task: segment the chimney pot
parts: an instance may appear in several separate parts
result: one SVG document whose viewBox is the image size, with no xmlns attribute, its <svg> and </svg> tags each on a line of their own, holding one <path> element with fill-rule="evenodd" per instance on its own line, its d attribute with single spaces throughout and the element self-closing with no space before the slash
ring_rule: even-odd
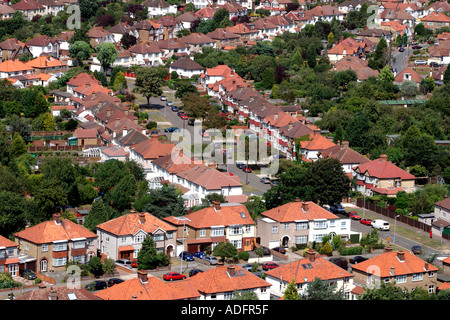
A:
<svg viewBox="0 0 450 320">
<path fill-rule="evenodd" d="M 142 224 L 146 223 L 145 222 L 145 214 L 143 213 L 139 213 L 139 222 Z"/>
<path fill-rule="evenodd" d="M 383 161 L 387 161 L 387 154 L 381 154 L 380 157 L 381 160 Z"/>
<path fill-rule="evenodd" d="M 400 261 L 404 261 L 404 251 L 398 251 L 397 254 L 397 256 Z"/>
<path fill-rule="evenodd" d="M 386 247 L 384 249 L 385 252 L 392 252 L 392 247 L 390 246 Z"/>
</svg>

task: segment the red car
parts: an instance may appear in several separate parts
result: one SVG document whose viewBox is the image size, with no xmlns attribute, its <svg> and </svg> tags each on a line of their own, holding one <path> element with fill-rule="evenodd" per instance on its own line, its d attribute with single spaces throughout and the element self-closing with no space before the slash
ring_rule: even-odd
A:
<svg viewBox="0 0 450 320">
<path fill-rule="evenodd" d="M 252 171 L 253 170 L 249 167 L 245 165 L 242 167 L 242 170 L 245 172 L 251 173 Z"/>
<path fill-rule="evenodd" d="M 352 211 L 351 210 L 348 214 L 348 216 L 352 219 L 356 220 L 360 220 L 361 218 L 356 212 Z"/>
<path fill-rule="evenodd" d="M 180 280 L 187 278 L 186 277 L 186 275 L 175 272 L 169 272 L 163 275 L 163 279 L 167 281 Z"/>
<path fill-rule="evenodd" d="M 275 263 L 269 262 L 262 264 L 263 271 L 264 270 L 269 270 L 274 269 L 278 267 L 279 267 L 279 265 Z"/>
<path fill-rule="evenodd" d="M 133 260 L 131 263 L 131 266 L 135 268 L 137 268 L 137 260 Z"/>
<path fill-rule="evenodd" d="M 372 221 L 373 220 L 369 219 L 365 218 L 367 219 L 361 219 L 360 222 L 361 223 L 368 226 L 371 226 L 372 222 Z"/>
</svg>

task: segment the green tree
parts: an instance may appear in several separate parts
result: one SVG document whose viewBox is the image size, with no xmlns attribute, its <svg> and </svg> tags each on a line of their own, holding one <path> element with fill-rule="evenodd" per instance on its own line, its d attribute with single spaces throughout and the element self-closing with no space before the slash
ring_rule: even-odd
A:
<svg viewBox="0 0 450 320">
<path fill-rule="evenodd" d="M 385 65 L 387 66 L 384 66 L 380 73 L 379 72 L 378 79 L 380 79 L 381 81 L 392 82 L 393 82 L 395 78 L 393 74 L 389 65 Z"/>
<path fill-rule="evenodd" d="M 92 204 L 89 213 L 86 218 L 84 222 L 84 226 L 89 230 L 95 232 L 97 225 L 110 220 L 114 218 L 115 214 L 113 210 L 101 199 L 96 199 Z"/>
<path fill-rule="evenodd" d="M 6 191 L 0 191 L 0 234 L 4 236 L 4 237 L 8 237 L 14 233 L 23 229 L 26 225 L 27 205 L 25 198 L 21 195 L 14 192 Z"/>
<path fill-rule="evenodd" d="M 138 270 L 152 270 L 156 268 L 169 265 L 169 260 L 167 256 L 162 252 L 158 253 L 156 250 L 153 238 L 151 236 L 147 236 L 144 240 L 141 248 L 138 254 L 137 260 L 138 264 Z"/>
<path fill-rule="evenodd" d="M 131 204 L 134 199 L 137 188 L 137 183 L 135 178 L 133 174 L 128 174 L 122 178 L 110 193 L 109 197 L 108 197 L 111 202 L 112 206 L 120 212 L 128 208 L 130 208 Z"/>
<path fill-rule="evenodd" d="M 89 260 L 89 261 L 86 266 L 87 266 L 88 271 L 92 273 L 95 277 L 99 277 L 103 275 L 104 273 L 104 271 L 102 263 L 100 258 L 95 256 Z"/>
<path fill-rule="evenodd" d="M 150 105 L 150 97 L 156 97 L 161 96 L 163 92 L 162 87 L 164 84 L 164 78 L 160 74 L 157 69 L 153 68 L 146 67 L 142 67 L 137 70 L 136 75 L 135 87 L 133 90 L 133 92 L 143 95 L 147 100 L 147 105 Z"/>
<path fill-rule="evenodd" d="M 79 4 L 81 16 L 85 19 L 88 19 L 95 16 L 99 7 L 100 7 L 100 2 L 97 0 L 81 0 L 78 2 Z"/>
<path fill-rule="evenodd" d="M 9 147 L 9 159 L 13 159 L 27 153 L 27 148 L 25 143 L 21 135 L 17 132 L 15 132 L 11 143 Z"/>
<path fill-rule="evenodd" d="M 118 72 L 115 77 L 113 86 L 115 91 L 123 90 L 128 88 L 126 79 L 123 73 L 124 72 Z"/>
<path fill-rule="evenodd" d="M 123 162 L 116 160 L 111 160 L 113 161 L 108 161 L 101 164 L 94 174 L 95 184 L 99 189 L 99 194 L 104 195 L 111 190 L 112 190 L 127 173 L 127 171 Z"/>
<path fill-rule="evenodd" d="M 109 67 L 111 65 L 117 60 L 118 56 L 118 52 L 114 44 L 106 42 L 103 42 L 96 46 L 97 57 L 102 67 L 103 72 L 107 72 L 106 71 Z"/>
<path fill-rule="evenodd" d="M 173 185 L 164 184 L 161 188 L 157 189 L 151 189 L 148 194 L 150 201 L 144 206 L 144 211 L 148 212 L 161 219 L 170 216 L 181 216 L 185 214 L 186 210 L 184 201 L 181 195 Z"/>
<path fill-rule="evenodd" d="M 450 84 L 450 68 L 447 67 L 444 73 L 443 79 L 443 83 L 446 84 Z"/>
<path fill-rule="evenodd" d="M 83 65 L 83 61 L 88 59 L 92 53 L 92 49 L 88 43 L 84 41 L 75 41 L 75 42 L 69 45 L 69 53 L 70 57 L 77 59 L 78 65 L 81 66 Z"/>
<path fill-rule="evenodd" d="M 45 113 L 43 116 L 43 130 L 46 131 L 54 131 L 56 125 L 55 120 L 51 114 L 52 113 Z"/>
<path fill-rule="evenodd" d="M 342 199 L 347 196 L 350 190 L 350 181 L 345 173 L 339 160 L 332 158 L 324 158 L 314 162 L 309 167 L 307 173 L 307 183 L 312 189 L 312 196 L 311 200 L 321 205 L 326 204 L 340 203 Z"/>
<path fill-rule="evenodd" d="M 49 104 L 45 96 L 42 92 L 38 92 L 36 96 L 33 104 L 34 110 L 34 116 L 36 116 L 47 113 L 50 111 L 49 106 Z"/>
<path fill-rule="evenodd" d="M 230 242 L 222 242 L 218 244 L 218 245 L 214 247 L 213 251 L 213 255 L 217 257 L 219 257 L 223 260 L 227 259 L 231 259 L 238 255 L 238 251 L 234 245 Z"/>
<path fill-rule="evenodd" d="M 342 289 L 336 290 L 336 282 L 330 285 L 328 281 L 324 281 L 317 277 L 313 281 L 309 282 L 305 290 L 304 294 L 299 296 L 299 300 L 345 300 L 345 296 Z"/>
<path fill-rule="evenodd" d="M 382 282 L 379 287 L 370 288 L 366 288 L 363 294 L 360 295 L 359 300 L 406 300 L 407 292 L 402 288 L 395 285 L 391 283 L 386 283 Z"/>
<path fill-rule="evenodd" d="M 295 282 L 294 278 L 287 286 L 284 292 L 283 298 L 285 299 L 283 300 L 299 300 L 299 295 L 297 287 L 295 283 Z"/>
<path fill-rule="evenodd" d="M 316 58 L 317 56 L 316 49 L 312 46 L 308 46 L 307 50 L 306 51 L 306 55 L 307 63 L 310 68 L 314 68 L 316 66 L 317 62 Z"/>
</svg>

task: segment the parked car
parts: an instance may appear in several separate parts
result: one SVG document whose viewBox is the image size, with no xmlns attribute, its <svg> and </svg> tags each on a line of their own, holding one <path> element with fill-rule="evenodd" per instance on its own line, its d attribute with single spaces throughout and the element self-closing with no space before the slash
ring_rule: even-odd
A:
<svg viewBox="0 0 450 320">
<path fill-rule="evenodd" d="M 426 65 L 427 63 L 427 61 L 425 60 L 415 60 L 414 63 L 416 65 Z"/>
<path fill-rule="evenodd" d="M 138 265 L 137 260 L 133 260 L 131 263 L 131 265 L 133 268 L 137 268 L 137 263 Z"/>
<path fill-rule="evenodd" d="M 93 291 L 105 289 L 108 287 L 106 282 L 101 280 L 96 280 L 90 283 L 85 286 L 85 289 L 89 291 Z"/>
<path fill-rule="evenodd" d="M 202 137 L 207 137 L 209 136 L 209 132 L 204 129 L 200 129 L 200 133 Z"/>
<path fill-rule="evenodd" d="M 207 263 L 208 261 L 210 265 L 216 265 L 218 263 L 218 259 L 216 257 L 212 256 L 206 256 L 203 260 L 207 261 Z"/>
<path fill-rule="evenodd" d="M 251 272 L 253 264 L 249 263 L 250 264 L 246 264 L 241 267 L 247 271 Z"/>
<path fill-rule="evenodd" d="M 184 252 L 181 252 L 179 256 L 185 261 L 193 261 L 195 260 L 193 255 L 190 253 L 186 251 L 182 251 Z"/>
<path fill-rule="evenodd" d="M 422 253 L 421 246 L 415 245 L 417 246 L 413 246 L 411 249 L 411 250 L 413 253 L 414 254 L 420 254 Z"/>
<path fill-rule="evenodd" d="M 170 127 L 168 128 L 167 128 L 163 131 L 171 133 L 172 132 L 176 132 L 181 130 L 177 127 Z"/>
<path fill-rule="evenodd" d="M 162 101 L 166 101 L 167 100 L 165 96 L 161 96 L 160 99 Z"/>
<path fill-rule="evenodd" d="M 402 47 L 400 47 L 399 50 L 399 52 L 403 52 L 406 50 Z"/>
<path fill-rule="evenodd" d="M 188 116 L 183 112 L 180 116 L 181 119 L 183 120 L 187 120 L 188 118 Z"/>
<path fill-rule="evenodd" d="M 236 167 L 238 167 L 239 169 L 243 169 L 242 168 L 244 165 L 244 163 L 238 162 L 236 162 Z"/>
<path fill-rule="evenodd" d="M 361 216 L 357 213 L 353 211 L 349 211 L 351 212 L 348 212 L 348 215 L 351 219 L 356 220 L 360 220 L 361 218 Z"/>
<path fill-rule="evenodd" d="M 201 259 L 205 259 L 203 258 L 207 256 L 206 253 L 202 252 L 201 252 L 196 252 L 192 254 L 193 256 L 198 258 Z"/>
<path fill-rule="evenodd" d="M 263 251 L 263 255 L 271 255 L 270 249 L 266 248 L 267 247 L 262 247 Z"/>
<path fill-rule="evenodd" d="M 271 182 L 270 178 L 266 177 L 263 177 L 259 180 L 263 183 L 266 184 L 270 184 Z"/>
<path fill-rule="evenodd" d="M 130 268 L 131 270 L 132 266 L 131 261 L 126 259 L 119 259 L 114 262 L 118 265 L 128 268 Z"/>
<path fill-rule="evenodd" d="M 430 66 L 433 67 L 437 67 L 435 68 L 439 67 L 439 63 L 435 62 L 430 62 Z"/>
<path fill-rule="evenodd" d="M 107 286 L 110 287 L 116 284 L 118 284 L 124 282 L 124 280 L 122 279 L 116 278 L 112 278 L 108 280 Z"/>
<path fill-rule="evenodd" d="M 361 263 L 362 262 L 367 260 L 369 259 L 362 256 L 356 256 L 354 257 L 349 259 L 349 262 L 353 264 Z"/>
<path fill-rule="evenodd" d="M 276 248 L 272 248 L 272 250 L 279 252 L 283 254 L 284 254 L 286 253 L 286 249 L 282 247 L 274 247 Z"/>
<path fill-rule="evenodd" d="M 279 182 L 277 181 L 279 180 L 271 180 L 271 185 L 273 186 L 277 186 Z"/>
<path fill-rule="evenodd" d="M 195 119 L 193 118 L 189 118 L 187 124 L 188 122 L 188 125 L 194 126 L 195 122 Z"/>
<path fill-rule="evenodd" d="M 25 279 L 30 280 L 34 280 L 38 277 L 37 276 L 32 270 L 28 269 L 22 269 L 19 271 L 19 275 Z"/>
<path fill-rule="evenodd" d="M 337 203 L 330 205 L 330 210 L 334 213 L 338 213 L 345 214 L 345 208 L 340 204 L 335 204 Z"/>
<path fill-rule="evenodd" d="M 252 170 L 249 166 L 245 165 L 242 167 L 242 170 L 245 172 L 251 173 L 252 171 Z"/>
<path fill-rule="evenodd" d="M 203 272 L 203 270 L 197 269 L 191 269 L 189 272 L 189 277 L 191 277 L 199 273 Z"/>
<path fill-rule="evenodd" d="M 172 106 L 171 109 L 173 112 L 178 112 L 179 111 L 177 106 Z"/>
<path fill-rule="evenodd" d="M 163 279 L 167 281 L 180 280 L 187 278 L 186 277 L 186 275 L 175 272 L 169 272 L 163 275 Z"/>
<path fill-rule="evenodd" d="M 173 106 L 173 102 L 169 100 L 166 101 L 167 106 Z"/>
<path fill-rule="evenodd" d="M 418 50 L 416 49 L 420 49 L 423 47 L 419 45 L 414 45 L 413 44 L 412 49 Z"/>
<path fill-rule="evenodd" d="M 376 219 L 372 222 L 371 226 L 375 228 L 376 229 L 380 230 L 389 231 L 390 230 L 390 226 L 389 222 L 381 219 Z"/>
<path fill-rule="evenodd" d="M 361 219 L 360 222 L 361 223 L 368 226 L 371 226 L 372 222 L 372 219 L 364 218 L 366 219 Z"/>
<path fill-rule="evenodd" d="M 269 262 L 262 264 L 262 266 L 263 270 L 268 271 L 266 270 L 271 270 L 276 268 L 280 266 L 279 265 L 275 263 L 271 262 Z"/>
</svg>

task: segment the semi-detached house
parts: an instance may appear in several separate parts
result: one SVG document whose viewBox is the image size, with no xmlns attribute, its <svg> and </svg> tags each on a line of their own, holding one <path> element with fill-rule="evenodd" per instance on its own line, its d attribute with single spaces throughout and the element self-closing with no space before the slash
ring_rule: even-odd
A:
<svg viewBox="0 0 450 320">
<path fill-rule="evenodd" d="M 342 219 L 311 201 L 303 201 L 297 200 L 280 206 L 261 213 L 261 218 L 257 219 L 257 237 L 260 244 L 266 247 L 271 248 L 281 246 L 288 247 L 315 242 L 321 242 L 323 237 L 330 234 L 339 236 L 347 241 L 354 232 L 350 230 L 351 222 L 348 218 Z"/>
<path fill-rule="evenodd" d="M 67 219 L 62 219 L 60 213 L 55 213 L 52 220 L 46 221 L 32 227 L 27 228 L 14 234 L 16 242 L 20 251 L 36 258 L 36 265 L 34 270 L 37 272 L 46 272 L 51 270 L 58 271 L 65 271 L 67 262 L 74 261 L 81 263 L 86 263 L 97 254 L 97 235 L 83 227 Z"/>
<path fill-rule="evenodd" d="M 255 223 L 248 211 L 245 205 L 221 205 L 218 201 L 214 201 L 212 205 L 181 217 L 171 216 L 163 219 L 167 222 L 178 228 L 177 237 L 179 245 L 177 252 L 186 251 L 193 253 L 199 251 L 206 251 L 208 247 L 212 250 L 219 244 L 225 242 L 229 242 L 234 245 L 238 251 L 250 251 L 254 249 L 256 230 Z"/>
<path fill-rule="evenodd" d="M 174 257 L 176 253 L 176 234 L 177 228 L 166 222 L 154 216 L 147 212 L 132 212 L 130 213 L 97 225 L 98 247 L 101 253 L 113 260 L 122 259 L 126 259 L 130 260 L 137 259 L 138 254 L 146 237 L 151 236 L 155 244 L 156 251 L 161 252 L 170 256 Z"/>
</svg>

